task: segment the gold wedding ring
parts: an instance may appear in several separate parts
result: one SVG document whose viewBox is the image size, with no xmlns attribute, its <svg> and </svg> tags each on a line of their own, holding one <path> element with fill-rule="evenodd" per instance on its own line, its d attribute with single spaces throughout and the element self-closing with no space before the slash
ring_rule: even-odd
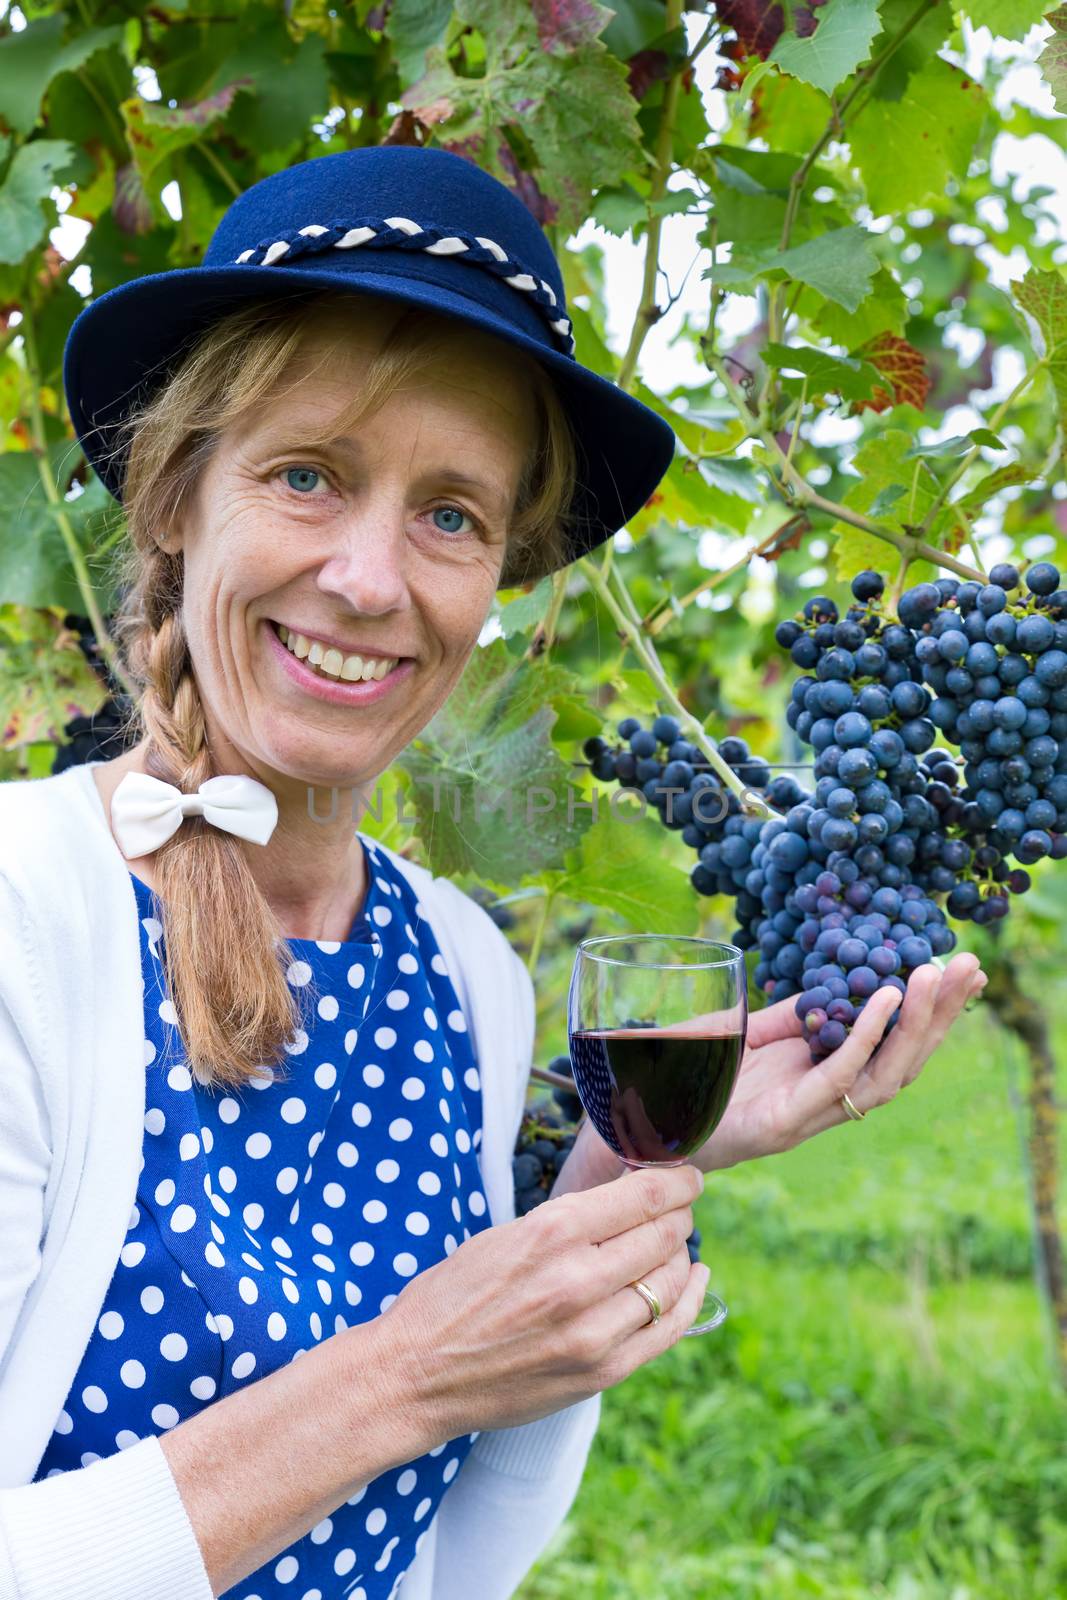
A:
<svg viewBox="0 0 1067 1600">
<path fill-rule="evenodd" d="M 651 1313 L 650 1323 L 645 1326 L 658 1323 L 662 1314 L 662 1307 L 653 1290 L 642 1280 L 638 1280 L 630 1285 L 642 1296 L 649 1308 Z"/>
<path fill-rule="evenodd" d="M 854 1104 L 847 1093 L 841 1095 L 841 1101 L 849 1118 L 856 1121 L 863 1120 L 866 1115 L 866 1113 L 859 1110 Z"/>
</svg>

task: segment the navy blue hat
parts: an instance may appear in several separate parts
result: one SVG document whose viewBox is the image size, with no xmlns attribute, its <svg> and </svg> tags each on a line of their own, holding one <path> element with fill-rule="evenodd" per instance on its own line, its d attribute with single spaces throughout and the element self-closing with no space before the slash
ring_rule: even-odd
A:
<svg viewBox="0 0 1067 1600">
<path fill-rule="evenodd" d="M 580 462 L 567 561 L 603 543 L 641 508 L 663 476 L 673 456 L 674 432 L 655 412 L 576 361 L 560 268 L 541 228 L 524 204 L 498 180 L 458 155 L 432 148 L 378 145 L 310 159 L 258 181 L 232 203 L 220 221 L 200 265 L 142 276 L 109 290 L 82 310 L 69 330 L 64 357 L 64 384 L 72 422 L 89 461 L 113 496 L 121 501 L 125 462 L 116 451 L 115 428 L 131 405 L 159 384 L 196 334 L 249 298 L 326 288 L 394 297 L 470 323 L 530 353 L 549 371 L 571 423 Z"/>
</svg>

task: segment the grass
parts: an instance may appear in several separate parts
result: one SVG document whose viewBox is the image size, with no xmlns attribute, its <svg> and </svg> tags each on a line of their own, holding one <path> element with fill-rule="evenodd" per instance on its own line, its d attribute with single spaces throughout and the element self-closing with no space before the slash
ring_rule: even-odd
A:
<svg viewBox="0 0 1067 1600">
<path fill-rule="evenodd" d="M 518 1593 L 524 1600 L 803 1600 L 1053 1600 L 1067 1593 L 1067 1401 L 1051 1377 L 1043 1318 L 1033 1283 L 1025 1176 L 1008 1088 L 1008 1048 L 981 1009 L 964 1018 L 916 1084 L 860 1127 L 848 1125 L 781 1157 L 711 1177 L 698 1210 L 704 1256 L 731 1311 L 723 1329 L 683 1343 L 604 1396 L 603 1418 L 573 1512 Z"/>
</svg>

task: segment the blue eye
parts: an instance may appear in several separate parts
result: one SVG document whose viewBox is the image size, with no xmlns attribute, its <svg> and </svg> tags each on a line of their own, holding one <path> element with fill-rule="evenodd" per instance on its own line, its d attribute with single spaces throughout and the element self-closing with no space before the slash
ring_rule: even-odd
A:
<svg viewBox="0 0 1067 1600">
<path fill-rule="evenodd" d="M 300 492 L 305 492 L 315 487 L 311 480 L 318 480 L 321 475 L 317 470 L 305 467 L 295 467 L 286 470 L 286 479 L 289 487 Z"/>
<path fill-rule="evenodd" d="M 441 517 L 451 519 L 455 519 L 446 526 L 440 523 L 437 524 L 441 531 L 452 533 L 457 533 L 462 531 L 461 525 L 466 516 L 458 507 L 450 506 L 442 506 L 434 509 L 432 515 L 436 518 Z"/>
</svg>

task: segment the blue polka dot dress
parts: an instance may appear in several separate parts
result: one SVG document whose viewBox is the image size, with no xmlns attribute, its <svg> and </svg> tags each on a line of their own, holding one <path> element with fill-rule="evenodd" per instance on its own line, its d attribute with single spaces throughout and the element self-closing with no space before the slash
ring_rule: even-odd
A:
<svg viewBox="0 0 1067 1600">
<path fill-rule="evenodd" d="M 457 996 L 429 924 L 417 914 L 417 894 L 398 868 L 361 833 L 368 874 L 366 901 L 345 942 L 292 939 L 288 982 L 302 992 L 304 1023 L 288 1044 L 284 1081 L 221 1091 L 204 1089 L 191 1078 L 164 979 L 162 925 L 152 890 L 133 877 L 140 921 L 145 1008 L 146 1104 L 143 1163 L 127 1234 L 97 1324 L 35 1477 L 79 1468 L 171 1426 L 270 1372 L 336 1332 L 380 1315 L 410 1279 L 490 1224 L 477 1158 L 482 1129 L 481 1085 Z M 231 1600 L 388 1600 L 416 1554 L 424 1532 L 477 1435 L 473 1432 L 371 1482 L 280 1555 L 225 1592 Z"/>
</svg>

